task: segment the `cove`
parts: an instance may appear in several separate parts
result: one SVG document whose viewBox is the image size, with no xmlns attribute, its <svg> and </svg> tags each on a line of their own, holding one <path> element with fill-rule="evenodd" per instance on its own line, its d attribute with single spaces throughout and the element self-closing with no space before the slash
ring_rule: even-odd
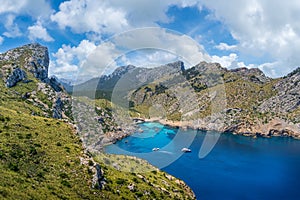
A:
<svg viewBox="0 0 300 200">
<path fill-rule="evenodd" d="M 300 141 L 288 137 L 258 138 L 253 138 L 225 133 L 221 135 L 217 143 L 209 154 L 205 157 L 200 159 L 198 154 L 206 134 L 206 131 L 186 130 L 178 129 L 152 122 L 138 124 L 141 130 L 122 140 L 105 148 L 105 153 L 116 154 L 124 154 L 136 156 L 145 159 L 162 170 L 185 181 L 192 189 L 198 199 L 210 200 L 213 199 L 300 199 Z M 181 153 L 181 147 L 186 147 L 190 148 L 192 152 L 188 153 Z M 152 151 L 153 148 L 161 148 L 157 151 Z"/>
</svg>

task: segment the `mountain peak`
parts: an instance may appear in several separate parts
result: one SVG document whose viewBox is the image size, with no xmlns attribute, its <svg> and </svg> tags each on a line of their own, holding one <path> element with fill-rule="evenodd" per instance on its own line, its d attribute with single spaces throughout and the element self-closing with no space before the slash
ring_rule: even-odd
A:
<svg viewBox="0 0 300 200">
<path fill-rule="evenodd" d="M 58 82 L 57 79 L 53 78 L 49 79 L 48 77 L 49 57 L 48 48 L 38 43 L 25 44 L 26 45 L 9 50 L 7 52 L 0 54 L 0 69 L 1 67 L 0 73 L 4 79 L 6 87 L 11 87 L 15 86 L 18 82 L 23 81 L 28 81 L 27 79 L 32 75 L 39 80 L 52 86 L 53 89 L 58 92 L 62 90 L 61 86 Z"/>
<path fill-rule="evenodd" d="M 243 67 L 241 68 L 231 69 L 230 72 L 232 72 L 242 77 L 243 79 L 253 81 L 251 82 L 259 83 L 263 83 L 267 82 L 271 79 L 264 74 L 259 68 L 249 68 Z"/>
<path fill-rule="evenodd" d="M 119 76 L 124 74 L 130 71 L 131 70 L 135 69 L 136 67 L 133 65 L 125 65 L 127 66 L 123 66 L 116 68 L 112 74 L 114 76 Z"/>
<path fill-rule="evenodd" d="M 164 66 L 166 66 L 178 69 L 180 71 L 184 71 L 185 69 L 184 62 L 182 61 L 174 61 L 176 62 L 169 63 Z"/>
</svg>

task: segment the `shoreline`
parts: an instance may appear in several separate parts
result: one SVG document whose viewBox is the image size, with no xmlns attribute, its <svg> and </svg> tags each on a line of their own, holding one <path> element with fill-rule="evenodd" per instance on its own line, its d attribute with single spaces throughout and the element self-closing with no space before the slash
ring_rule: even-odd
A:
<svg viewBox="0 0 300 200">
<path fill-rule="evenodd" d="M 293 139 L 300 140 L 300 131 L 299 129 L 299 133 L 294 126 L 287 124 L 281 120 L 277 119 L 273 119 L 275 120 L 270 122 L 274 125 L 268 128 L 270 129 L 266 129 L 266 125 L 254 125 L 254 128 L 251 132 L 251 129 L 243 127 L 239 125 L 237 125 L 229 127 L 225 127 L 221 129 L 217 129 L 211 128 L 208 126 L 204 126 L 198 123 L 198 125 L 193 121 L 174 121 L 166 120 L 158 118 L 152 118 L 148 119 L 144 118 L 135 118 L 133 119 L 137 124 L 139 123 L 152 122 L 157 122 L 161 124 L 175 128 L 189 129 L 205 131 L 216 131 L 224 133 L 229 133 L 235 135 L 241 135 L 243 136 L 256 138 L 259 137 L 269 138 L 274 137 L 292 137 Z M 265 129 L 264 132 L 256 131 L 260 129 Z M 277 126 L 279 128 L 275 129 L 274 130 L 274 126 L 276 127 Z"/>
</svg>

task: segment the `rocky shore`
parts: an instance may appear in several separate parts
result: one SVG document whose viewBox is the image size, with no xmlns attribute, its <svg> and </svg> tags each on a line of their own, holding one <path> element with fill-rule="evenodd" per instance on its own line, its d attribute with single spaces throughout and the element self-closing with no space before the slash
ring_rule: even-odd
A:
<svg viewBox="0 0 300 200">
<path fill-rule="evenodd" d="M 275 136 L 288 137 L 292 137 L 296 139 L 300 139 L 300 124 L 296 124 L 288 123 L 281 119 L 276 118 L 265 124 L 261 122 L 251 125 L 247 125 L 243 123 L 237 125 L 233 125 L 229 127 L 223 126 L 216 126 L 212 127 L 211 124 L 207 123 L 205 124 L 202 120 L 188 121 L 175 121 L 167 120 L 159 118 L 152 118 L 148 119 L 144 118 L 137 118 L 134 120 L 139 122 L 137 123 L 148 122 L 157 122 L 168 126 L 185 129 L 191 128 L 190 129 L 206 130 L 224 132 L 229 132 L 235 135 L 240 135 L 256 137 L 270 137 Z"/>
</svg>

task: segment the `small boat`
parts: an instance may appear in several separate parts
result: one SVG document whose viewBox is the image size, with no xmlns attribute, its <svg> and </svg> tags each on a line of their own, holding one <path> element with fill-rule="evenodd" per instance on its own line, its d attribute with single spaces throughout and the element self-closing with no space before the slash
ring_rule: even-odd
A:
<svg viewBox="0 0 300 200">
<path fill-rule="evenodd" d="M 152 151 L 157 151 L 161 148 L 153 148 Z"/>
<path fill-rule="evenodd" d="M 181 151 L 184 152 L 191 152 L 191 149 L 187 148 L 182 148 Z"/>
</svg>

